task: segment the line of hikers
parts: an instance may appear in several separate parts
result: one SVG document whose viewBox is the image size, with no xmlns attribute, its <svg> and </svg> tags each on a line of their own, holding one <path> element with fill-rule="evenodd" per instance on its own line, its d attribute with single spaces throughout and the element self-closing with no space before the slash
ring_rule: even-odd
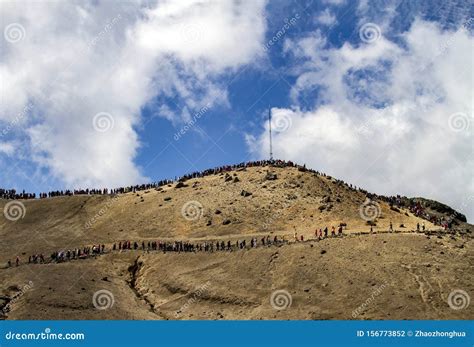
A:
<svg viewBox="0 0 474 347">
<path fill-rule="evenodd" d="M 54 262 L 58 263 L 75 259 L 84 259 L 92 255 L 96 255 L 105 253 L 105 244 L 100 245 L 87 246 L 80 248 L 75 248 L 71 250 L 64 250 L 58 251 L 51 253 L 50 258 L 46 259 L 42 253 L 35 254 L 28 256 L 28 264 L 41 264 Z M 15 260 L 15 265 L 18 266 L 20 265 L 21 261 L 18 255 Z M 12 261 L 9 259 L 7 262 L 8 267 L 12 267 Z"/>
<path fill-rule="evenodd" d="M 228 240 L 226 241 L 205 241 L 201 242 L 179 241 L 141 241 L 141 242 L 125 240 L 114 243 L 111 247 L 111 252 L 118 251 L 136 250 L 149 251 L 176 252 L 200 252 L 231 251 L 283 244 L 288 242 L 285 237 L 279 236 L 271 237 L 268 235 L 260 238 L 255 237 L 251 238 L 249 243 L 246 239 L 233 241 Z M 78 259 L 84 259 L 93 256 L 108 253 L 105 243 L 96 245 L 53 252 L 47 260 L 42 253 L 30 255 L 28 259 L 28 264 L 58 263 Z M 315 239 L 320 240 L 328 237 L 329 230 L 327 226 L 323 229 L 315 229 Z M 339 226 L 336 234 L 336 229 L 333 225 L 331 233 L 331 237 L 342 236 L 342 226 Z M 299 236 L 295 231 L 294 236 L 295 242 L 304 242 L 304 235 Z M 15 265 L 19 266 L 21 262 L 19 256 L 16 256 Z M 13 267 L 12 260 L 7 260 L 8 267 Z"/>
<path fill-rule="evenodd" d="M 47 198 L 61 196 L 84 195 L 97 195 L 120 194 L 151 189 L 170 184 L 180 181 L 212 175 L 235 170 L 242 168 L 260 166 L 266 166 L 270 165 L 278 167 L 300 167 L 291 161 L 275 160 L 262 160 L 260 161 L 256 161 L 244 162 L 233 165 L 226 165 L 206 170 L 193 172 L 173 179 L 165 179 L 150 183 L 138 185 L 123 187 L 112 189 L 105 188 L 101 189 L 85 189 L 63 190 L 57 190 L 39 194 L 39 198 Z M 36 193 L 18 192 L 14 189 L 0 189 L 0 198 L 7 199 L 36 199 Z M 307 169 L 303 166 L 301 167 Z"/>
<path fill-rule="evenodd" d="M 153 251 L 174 252 L 204 252 L 225 251 L 229 251 L 247 248 L 247 241 L 245 240 L 236 240 L 235 242 L 227 241 L 207 241 L 194 243 L 187 241 L 142 241 L 141 243 L 128 241 L 122 241 L 113 244 L 112 251 L 135 250 Z M 259 244 L 262 246 L 269 246 L 283 243 L 286 241 L 282 238 L 277 236 L 270 238 L 270 236 L 260 238 L 260 244 L 255 237 L 250 240 L 250 248 L 256 248 Z"/>
<path fill-rule="evenodd" d="M 327 226 L 323 229 L 319 228 L 319 232 L 317 228 L 316 228 L 314 234 L 315 238 L 320 240 L 328 237 L 328 234 L 329 230 Z M 337 230 L 337 236 L 336 233 L 336 229 L 333 225 L 331 228 L 331 236 L 333 237 L 338 236 L 342 236 L 343 234 L 343 225 L 339 225 L 338 229 Z M 302 234 L 300 237 L 300 241 L 304 241 L 304 238 Z M 298 241 L 296 231 L 294 237 L 296 241 Z M 324 237 L 323 235 L 324 232 Z"/>
</svg>

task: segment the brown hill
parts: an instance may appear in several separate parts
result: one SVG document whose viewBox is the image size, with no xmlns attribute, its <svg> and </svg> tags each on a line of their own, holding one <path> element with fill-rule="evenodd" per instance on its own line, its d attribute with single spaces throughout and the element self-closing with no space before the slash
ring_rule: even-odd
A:
<svg viewBox="0 0 474 347">
<path fill-rule="evenodd" d="M 188 180 L 155 189 L 112 196 L 75 196 L 23 201 L 25 216 L 15 221 L 0 217 L 1 261 L 13 260 L 19 254 L 22 265 L 0 269 L 0 307 L 4 307 L 4 316 L 13 319 L 284 319 L 405 319 L 473 319 L 472 305 L 457 311 L 447 304 L 449 294 L 457 288 L 472 294 L 473 257 L 472 228 L 457 215 L 458 229 L 446 233 L 438 226 L 415 216 L 406 208 L 393 208 L 381 198 L 369 203 L 365 194 L 329 177 L 292 168 L 249 167 L 244 169 Z M 111 251 L 112 244 L 121 241 L 189 240 L 194 243 L 245 240 L 248 248 L 241 250 L 187 253 L 129 250 L 123 252 Z M 52 252 L 101 243 L 106 245 L 106 254 L 62 263 L 25 264 L 29 255 L 43 253 L 47 259 Z M 114 296 L 114 306 L 106 310 L 96 310 L 92 303 L 93 294 L 102 289 L 107 290 Z M 345 224 L 344 237 L 314 240 L 314 229 L 337 226 Z M 283 311 L 270 306 L 271 294 L 282 288 L 291 296 L 292 305 Z M 249 249 L 251 237 L 279 237 L 279 244 Z M 294 243 L 294 232 L 310 241 Z M 427 235 L 415 232 L 417 225 L 425 225 Z M 444 209 L 445 217 L 453 216 L 453 210 Z M 2 210 L 9 201 L 0 200 Z M 391 223 L 395 232 L 387 233 Z M 371 223 L 374 234 L 369 234 Z M 370 302 L 358 310 L 370 298 Z"/>
</svg>

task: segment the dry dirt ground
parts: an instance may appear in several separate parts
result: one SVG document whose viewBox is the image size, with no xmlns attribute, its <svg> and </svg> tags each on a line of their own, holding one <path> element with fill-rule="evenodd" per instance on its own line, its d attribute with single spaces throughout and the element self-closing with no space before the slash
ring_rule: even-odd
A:
<svg viewBox="0 0 474 347">
<path fill-rule="evenodd" d="M 310 239 L 315 228 L 347 223 L 344 237 L 286 243 L 281 245 L 228 252 L 171 253 L 136 251 L 112 252 L 92 258 L 56 264 L 23 264 L 18 267 L 0 268 L 0 303 L 6 319 L 474 319 L 474 304 L 461 303 L 462 309 L 451 309 L 448 297 L 454 290 L 463 290 L 471 298 L 474 294 L 474 258 L 472 234 L 434 232 L 437 227 L 412 215 L 407 210 L 393 211 L 386 203 L 379 201 L 380 211 L 373 234 L 368 234 L 369 227 L 360 215 L 360 206 L 365 202 L 365 195 L 324 177 L 291 169 L 272 169 L 277 175 L 277 180 L 267 180 L 265 167 L 231 172 L 231 181 L 221 174 L 187 181 L 186 187 L 176 188 L 174 184 L 163 189 L 121 195 L 115 198 L 104 196 L 75 196 L 24 202 L 26 209 L 25 217 L 15 222 L 0 218 L 0 263 L 19 255 L 23 263 L 31 253 L 44 253 L 47 257 L 53 251 L 100 243 L 110 244 L 122 240 L 188 239 L 192 240 L 245 239 L 249 242 L 251 236 L 279 235 L 291 241 L 294 230 Z M 198 218 L 183 218 L 183 207 L 190 201 L 199 201 Z M 105 290 L 106 295 L 100 298 L 107 309 L 97 309 L 93 304 L 93 295 Z M 425 224 L 431 235 L 412 232 L 417 222 Z M 386 233 L 390 220 L 398 233 Z M 241 196 L 242 189 L 251 192 L 251 196 Z M 0 200 L 0 210 L 7 203 Z"/>
</svg>

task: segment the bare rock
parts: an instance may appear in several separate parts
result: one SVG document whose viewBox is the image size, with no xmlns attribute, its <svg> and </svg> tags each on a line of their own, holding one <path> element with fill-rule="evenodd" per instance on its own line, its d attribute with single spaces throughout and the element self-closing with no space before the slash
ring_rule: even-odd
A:
<svg viewBox="0 0 474 347">
<path fill-rule="evenodd" d="M 242 190 L 240 195 L 244 197 L 247 197 L 252 195 L 252 193 L 245 190 Z"/>
</svg>

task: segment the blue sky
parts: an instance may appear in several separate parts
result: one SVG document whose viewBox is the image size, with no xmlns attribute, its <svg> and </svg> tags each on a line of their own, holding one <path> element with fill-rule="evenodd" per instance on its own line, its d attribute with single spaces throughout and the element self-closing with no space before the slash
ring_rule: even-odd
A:
<svg viewBox="0 0 474 347">
<path fill-rule="evenodd" d="M 4 3 L 0 4 L 2 32 L 0 130 L 5 130 L 0 138 L 0 186 L 38 192 L 76 186 L 117 186 L 177 176 L 190 171 L 268 157 L 267 114 L 271 106 L 277 129 L 275 136 L 275 156 L 303 163 L 379 193 L 431 197 L 454 206 L 472 218 L 472 199 L 474 195 L 472 147 L 473 3 L 466 1 L 379 1 L 310 0 L 302 1 L 182 2 L 113 2 Z M 90 125 L 99 113 L 114 126 L 101 131 Z M 176 140 L 174 135 L 187 125 L 189 129 Z"/>
</svg>

